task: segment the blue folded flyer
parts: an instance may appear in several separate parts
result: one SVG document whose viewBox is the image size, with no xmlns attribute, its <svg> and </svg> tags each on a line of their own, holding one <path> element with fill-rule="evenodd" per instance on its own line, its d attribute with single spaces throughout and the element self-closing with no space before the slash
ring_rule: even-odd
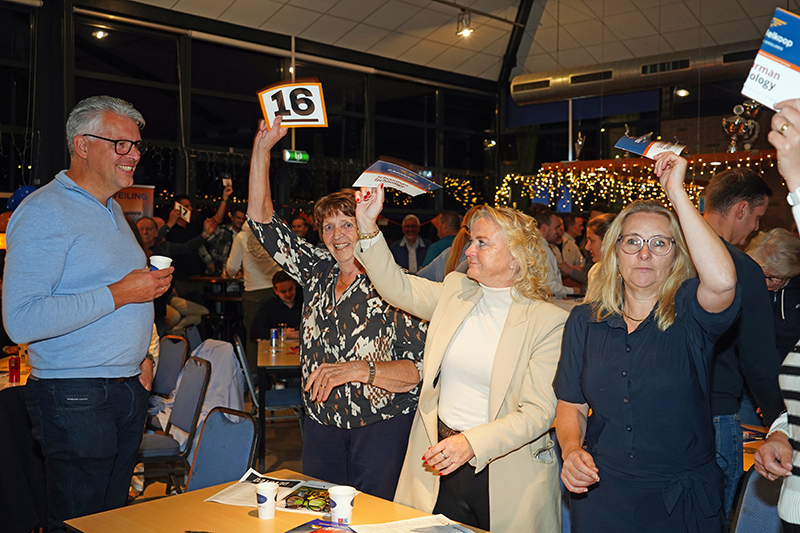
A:
<svg viewBox="0 0 800 533">
<path fill-rule="evenodd" d="M 798 86 L 800 86 L 800 30 L 800 17 L 781 8 L 777 8 L 741 93 L 773 109 L 776 103 L 798 97 Z"/>
<path fill-rule="evenodd" d="M 682 152 L 685 146 L 671 143 L 651 140 L 651 133 L 637 138 L 624 136 L 617 141 L 615 148 L 621 149 L 630 152 L 652 159 L 654 159 L 657 154 L 665 152 L 672 152 L 678 155 Z"/>
</svg>

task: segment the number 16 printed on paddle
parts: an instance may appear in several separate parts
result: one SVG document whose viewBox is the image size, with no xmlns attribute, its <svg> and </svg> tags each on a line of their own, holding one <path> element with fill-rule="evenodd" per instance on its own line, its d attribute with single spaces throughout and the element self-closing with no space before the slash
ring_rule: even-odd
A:
<svg viewBox="0 0 800 533">
<path fill-rule="evenodd" d="M 317 82 L 299 82 L 295 83 L 283 83 L 270 86 L 260 91 L 258 95 L 264 116 L 270 129 L 276 116 L 283 116 L 281 127 L 328 127 L 327 118 L 321 84 Z"/>
</svg>

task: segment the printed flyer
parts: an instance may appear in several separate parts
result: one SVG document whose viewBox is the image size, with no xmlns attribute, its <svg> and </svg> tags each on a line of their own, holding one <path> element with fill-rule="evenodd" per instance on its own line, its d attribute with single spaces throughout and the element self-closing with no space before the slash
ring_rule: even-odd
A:
<svg viewBox="0 0 800 533">
<path fill-rule="evenodd" d="M 800 24 L 800 17 L 781 8 L 777 8 L 761 46 L 742 90 L 742 94 L 759 102 L 774 110 L 775 103 L 797 97 L 797 88 L 800 84 Z M 796 40 L 799 48 L 794 47 Z"/>
</svg>

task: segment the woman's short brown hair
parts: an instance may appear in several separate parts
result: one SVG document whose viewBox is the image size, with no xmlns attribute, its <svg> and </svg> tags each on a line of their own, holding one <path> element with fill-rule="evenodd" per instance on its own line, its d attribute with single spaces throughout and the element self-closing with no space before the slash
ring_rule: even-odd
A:
<svg viewBox="0 0 800 533">
<path fill-rule="evenodd" d="M 329 218 L 341 214 L 348 217 L 355 217 L 356 204 L 355 197 L 355 191 L 352 189 L 343 189 L 343 190 L 327 195 L 321 198 L 315 203 L 313 215 L 321 234 L 324 221 Z"/>
</svg>

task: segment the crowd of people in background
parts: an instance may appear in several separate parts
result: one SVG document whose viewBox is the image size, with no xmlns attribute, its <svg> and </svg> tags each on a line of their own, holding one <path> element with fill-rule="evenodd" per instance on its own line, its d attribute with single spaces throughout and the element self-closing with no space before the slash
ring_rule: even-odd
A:
<svg viewBox="0 0 800 533">
<path fill-rule="evenodd" d="M 134 169 L 146 147 L 139 134 L 145 119 L 128 103 L 112 97 L 92 97 L 77 104 L 66 125 L 72 165 L 24 201 L 9 222 L 3 296 L 4 325 L 13 341 L 30 343 L 29 413 L 46 462 L 50 530 L 61 531 L 65 519 L 124 505 L 154 369 L 147 351 L 154 324 L 158 333 L 179 332 L 208 314 L 197 274 L 243 277 L 242 311 L 250 370 L 256 371 L 256 342 L 280 324 L 299 340 L 305 421 L 302 457 L 304 473 L 492 531 L 561 531 L 561 485 L 569 492 L 572 532 L 721 532 L 726 529 L 743 472 L 741 421 L 772 427 L 755 457 L 755 470 L 768 479 L 785 478 L 778 510 L 786 532 L 800 532 L 800 334 L 800 237 L 781 227 L 758 233 L 774 193 L 760 175 L 737 167 L 714 175 L 705 189 L 705 211 L 700 214 L 684 189 L 687 160 L 669 152 L 657 156 L 653 171 L 671 208 L 654 201 L 635 201 L 617 213 L 604 203 L 593 204 L 586 212 L 556 213 L 546 204 L 531 203 L 525 211 L 476 205 L 464 213 L 408 214 L 395 222 L 395 239 L 380 225 L 384 188 L 336 191 L 315 201 L 310 216 L 298 211 L 282 218 L 273 205 L 269 178 L 270 152 L 286 133 L 278 116 L 270 129 L 261 122 L 253 144 L 247 205 L 229 205 L 234 188 L 225 186 L 220 203 L 210 217 L 183 218 L 177 209 L 128 222 L 112 195 L 132 183 Z M 778 151 L 778 169 L 787 185 L 795 222 L 800 221 L 800 104 L 794 100 L 780 105 L 768 138 Z M 80 410 L 90 404 L 124 412 L 124 416 L 99 419 Z M 152 271 L 147 268 L 153 254 L 173 258 L 173 267 Z M 190 197 L 174 198 L 191 214 L 197 213 Z M 67 416 L 51 416 L 68 404 Z"/>
</svg>

